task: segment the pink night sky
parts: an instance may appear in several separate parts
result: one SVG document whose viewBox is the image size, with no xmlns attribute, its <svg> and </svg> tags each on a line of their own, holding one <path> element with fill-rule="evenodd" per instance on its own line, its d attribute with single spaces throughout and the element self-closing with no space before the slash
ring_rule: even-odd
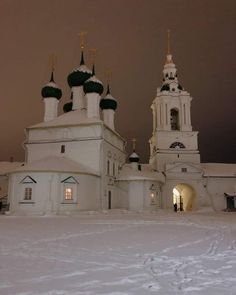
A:
<svg viewBox="0 0 236 295">
<path fill-rule="evenodd" d="M 24 129 L 43 120 L 44 106 L 41 96 L 41 88 L 49 81 L 50 75 L 49 57 L 53 52 L 57 57 L 55 80 L 64 93 L 60 103 L 60 114 L 63 106 L 70 99 L 70 89 L 67 83 L 67 75 L 79 65 L 80 52 L 78 38 L 78 32 L 88 31 L 85 58 L 86 65 L 91 66 L 88 49 L 95 46 L 98 50 L 96 65 L 96 76 L 105 83 L 105 68 L 110 67 L 113 73 L 111 92 L 118 102 L 118 108 L 116 114 L 116 129 L 128 142 L 127 152 L 131 152 L 130 138 L 137 137 L 137 151 L 142 161 L 148 161 L 149 151 L 148 141 L 152 131 L 152 113 L 150 107 L 156 93 L 156 88 L 162 85 L 162 71 L 165 59 L 167 45 L 166 36 L 167 29 L 171 29 L 171 52 L 177 68 L 180 83 L 192 95 L 192 121 L 193 129 L 199 132 L 199 145 L 202 162 L 236 162 L 236 48 L 236 0 L 114 0 L 20 0 L 0 0 L 0 35 L 1 39 L 0 54 L 0 131 L 1 137 L 0 160 L 9 160 L 12 155 L 16 161 L 24 161 L 23 143 L 24 139 Z"/>
</svg>

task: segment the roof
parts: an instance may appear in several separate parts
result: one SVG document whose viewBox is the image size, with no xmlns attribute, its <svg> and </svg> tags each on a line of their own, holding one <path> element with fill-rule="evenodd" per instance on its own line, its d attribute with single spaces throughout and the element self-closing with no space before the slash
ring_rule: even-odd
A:
<svg viewBox="0 0 236 295">
<path fill-rule="evenodd" d="M 89 124 L 102 123 L 102 121 L 98 118 L 88 118 L 87 115 L 86 110 L 75 110 L 63 114 L 50 121 L 38 123 L 38 124 L 29 127 L 26 129 L 42 128 L 51 127 L 70 126 L 82 124 L 86 125 Z"/>
<path fill-rule="evenodd" d="M 159 181 L 164 182 L 165 180 L 165 178 L 163 174 L 159 172 L 154 171 L 151 165 L 147 164 L 141 164 L 141 171 L 139 170 L 135 170 L 132 168 L 132 164 L 125 164 L 122 169 L 120 173 L 117 178 L 118 181 L 134 181 L 141 180 Z"/>
<path fill-rule="evenodd" d="M 83 174 L 88 174 L 98 176 L 100 175 L 88 167 L 85 166 L 72 160 L 65 157 L 57 157 L 49 156 L 36 161 L 31 162 L 25 165 L 15 169 L 14 171 L 10 171 L 15 173 L 18 172 L 64 172 Z"/>
<path fill-rule="evenodd" d="M 214 163 L 202 163 L 201 166 L 203 170 L 203 174 L 204 176 L 215 177 L 236 177 L 236 164 L 215 163 Z"/>
<path fill-rule="evenodd" d="M 23 162 L 13 162 L 1 161 L 0 164 L 0 175 L 5 175 L 11 172 L 12 171 L 13 171 L 23 165 Z"/>
</svg>

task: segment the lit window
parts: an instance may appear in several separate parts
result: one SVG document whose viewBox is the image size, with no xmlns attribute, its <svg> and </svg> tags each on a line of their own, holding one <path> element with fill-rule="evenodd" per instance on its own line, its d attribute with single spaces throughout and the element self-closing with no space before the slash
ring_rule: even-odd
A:
<svg viewBox="0 0 236 295">
<path fill-rule="evenodd" d="M 72 189 L 73 188 L 66 188 L 65 191 L 65 200 L 73 200 Z"/>
<path fill-rule="evenodd" d="M 32 198 L 32 188 L 28 187 L 26 187 L 25 190 L 24 200 L 31 200 Z"/>
</svg>

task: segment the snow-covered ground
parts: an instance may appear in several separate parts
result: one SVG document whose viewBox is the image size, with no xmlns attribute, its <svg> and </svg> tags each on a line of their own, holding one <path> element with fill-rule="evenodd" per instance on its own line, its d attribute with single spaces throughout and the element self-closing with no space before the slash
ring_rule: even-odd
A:
<svg viewBox="0 0 236 295">
<path fill-rule="evenodd" d="M 193 213 L 176 213 L 160 211 L 155 213 L 131 213 L 119 211 L 114 211 L 107 213 L 84 213 L 79 216 L 64 216 L 24 217 L 0 216 L 0 295 L 10 294 L 33 295 L 39 294 L 48 295 L 81 294 L 85 295 L 100 294 L 124 295 L 155 294 L 202 294 L 213 295 L 224 294 L 231 295 L 236 294 L 236 213 L 215 213 L 211 212 Z"/>
</svg>

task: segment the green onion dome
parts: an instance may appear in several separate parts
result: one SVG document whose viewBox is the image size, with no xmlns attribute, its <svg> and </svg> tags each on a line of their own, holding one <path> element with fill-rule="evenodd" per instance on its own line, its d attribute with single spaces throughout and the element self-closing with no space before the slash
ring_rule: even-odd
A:
<svg viewBox="0 0 236 295">
<path fill-rule="evenodd" d="M 109 84 L 107 87 L 107 93 L 104 99 L 103 97 L 100 102 L 100 107 L 102 110 L 107 109 L 111 109 L 115 111 L 117 108 L 117 103 L 116 99 L 110 94 Z"/>
<path fill-rule="evenodd" d="M 82 86 L 85 82 L 87 80 L 92 76 L 92 71 L 84 64 L 84 60 L 83 51 L 81 53 L 81 57 L 80 66 L 76 69 L 75 69 L 68 75 L 67 80 L 70 87 Z"/>
<path fill-rule="evenodd" d="M 90 78 L 85 82 L 83 87 L 85 94 L 88 93 L 97 93 L 101 95 L 103 91 L 103 86 L 102 82 L 97 79 L 96 76 L 93 76 Z"/>
<path fill-rule="evenodd" d="M 71 102 L 67 102 L 69 103 L 65 103 L 63 107 L 64 114 L 65 113 L 72 111 L 72 109 L 73 103 Z"/>
<path fill-rule="evenodd" d="M 52 97 L 58 99 L 59 101 L 62 96 L 62 92 L 61 90 L 54 81 L 53 74 L 53 72 L 52 71 L 50 82 L 43 87 L 41 91 L 41 94 L 43 98 L 50 98 Z"/>
<path fill-rule="evenodd" d="M 133 153 L 130 155 L 129 160 L 131 163 L 134 162 L 139 162 L 139 157 L 134 150 Z"/>
<path fill-rule="evenodd" d="M 92 71 L 89 69 L 84 65 L 80 65 L 79 68 L 73 70 L 68 76 L 67 80 L 70 87 L 80 86 L 84 85 L 85 81 L 89 79 L 92 75 Z"/>
</svg>

